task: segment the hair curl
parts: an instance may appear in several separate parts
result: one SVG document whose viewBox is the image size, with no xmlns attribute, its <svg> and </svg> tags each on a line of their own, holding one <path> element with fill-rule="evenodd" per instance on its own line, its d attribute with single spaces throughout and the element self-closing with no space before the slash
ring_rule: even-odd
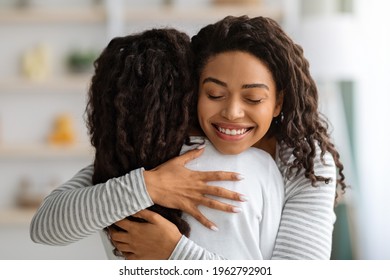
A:
<svg viewBox="0 0 390 280">
<path fill-rule="evenodd" d="M 95 72 L 90 86 L 86 110 L 87 120 L 91 143 L 95 148 L 93 183 L 97 184 L 125 174 L 137 168 L 151 169 L 168 160 L 178 155 L 187 137 L 190 118 L 190 111 L 194 101 L 195 91 L 195 85 L 192 77 L 193 57 L 190 47 L 190 39 L 186 34 L 172 29 L 153 29 L 141 33 L 124 37 L 113 38 L 94 63 Z M 175 209 L 170 209 L 154 204 L 150 209 L 159 213 L 176 224 L 181 232 L 188 236 L 190 230 L 189 226 L 181 217 L 182 211 Z"/>
<path fill-rule="evenodd" d="M 319 180 L 326 183 L 330 180 L 314 173 L 314 160 L 316 156 L 316 143 L 321 148 L 321 159 L 324 163 L 323 156 L 327 151 L 332 155 L 339 173 L 338 183 L 343 193 L 346 186 L 344 181 L 343 166 L 338 153 L 328 134 L 328 124 L 318 111 L 318 94 L 316 85 L 309 71 L 309 63 L 304 57 L 302 48 L 293 42 L 289 37 L 274 20 L 263 17 L 250 18 L 246 16 L 235 17 L 229 16 L 213 24 L 208 25 L 200 30 L 197 35 L 192 37 L 191 45 L 195 56 L 196 68 L 196 75 L 199 79 L 201 72 L 210 58 L 220 53 L 231 51 L 242 51 L 252 54 L 268 66 L 276 83 L 277 97 L 283 94 L 284 100 L 281 114 L 273 120 L 270 128 L 265 137 L 275 136 L 277 141 L 285 143 L 287 147 L 292 147 L 295 159 L 289 166 L 289 176 L 294 173 L 296 174 L 304 169 L 305 177 L 310 179 L 314 187 Z"/>
</svg>

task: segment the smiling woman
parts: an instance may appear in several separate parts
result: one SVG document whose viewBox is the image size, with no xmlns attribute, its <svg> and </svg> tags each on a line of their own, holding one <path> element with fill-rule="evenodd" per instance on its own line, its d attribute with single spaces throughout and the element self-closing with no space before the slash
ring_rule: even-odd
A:
<svg viewBox="0 0 390 280">
<path fill-rule="evenodd" d="M 278 116 L 281 111 L 283 100 L 282 94 L 276 91 L 276 87 L 272 74 L 265 64 L 256 57 L 246 52 L 234 51 L 219 54 L 209 60 L 201 74 L 199 84 L 198 115 L 200 126 L 208 138 L 221 153 L 230 154 L 237 154 L 256 144 L 267 132 L 274 117 Z"/>
</svg>

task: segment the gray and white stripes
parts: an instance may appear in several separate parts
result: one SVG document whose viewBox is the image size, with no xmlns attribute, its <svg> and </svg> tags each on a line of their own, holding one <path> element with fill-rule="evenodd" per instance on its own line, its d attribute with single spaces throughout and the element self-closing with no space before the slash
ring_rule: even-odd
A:
<svg viewBox="0 0 390 280">
<path fill-rule="evenodd" d="M 319 183 L 317 187 L 312 187 L 309 180 L 302 175 L 293 177 L 289 180 L 285 179 L 285 186 L 286 190 L 284 207 L 280 226 L 272 259 L 330 259 L 332 240 L 333 227 L 336 217 L 334 213 L 334 206 L 336 187 L 336 169 L 334 161 L 330 154 L 326 153 L 324 157 L 325 165 L 320 161 L 319 155 L 315 161 L 315 173 L 318 175 L 331 178 L 329 184 Z M 278 165 L 284 176 L 287 171 L 287 167 L 282 165 L 279 160 Z"/>
<path fill-rule="evenodd" d="M 115 222 L 135 213 L 152 205 L 153 203 L 146 190 L 143 178 L 143 168 L 137 169 L 121 177 L 111 179 L 106 183 L 93 186 L 91 180 L 93 172 L 93 166 L 91 165 L 79 171 L 71 180 L 62 185 L 51 193 L 44 201 L 33 218 L 30 227 L 30 235 L 32 240 L 37 243 L 53 245 L 65 245 L 79 240 Z"/>
<path fill-rule="evenodd" d="M 146 190 L 142 168 L 132 171 L 124 176 L 112 179 L 103 184 L 99 184 L 92 187 L 92 180 L 93 166 L 91 165 L 80 171 L 70 180 L 51 193 L 45 200 L 33 218 L 30 227 L 31 240 L 37 243 L 53 245 L 66 245 L 79 240 L 113 223 L 152 205 L 152 201 Z M 280 226 L 272 259 L 330 259 L 333 225 L 335 220 L 334 207 L 334 202 L 336 186 L 336 169 L 333 159 L 329 153 L 325 154 L 325 165 L 321 162 L 318 151 L 315 163 L 315 174 L 331 178 L 329 184 L 321 183 L 316 187 L 312 187 L 310 182 L 302 173 L 288 180 L 286 175 L 287 166 L 277 159 L 278 166 L 284 178 L 285 186 L 285 201 Z M 171 259 L 223 259 L 223 257 L 215 255 L 183 236 L 171 256 Z M 294 159 L 291 150 L 285 150 L 283 156 L 290 161 Z"/>
</svg>

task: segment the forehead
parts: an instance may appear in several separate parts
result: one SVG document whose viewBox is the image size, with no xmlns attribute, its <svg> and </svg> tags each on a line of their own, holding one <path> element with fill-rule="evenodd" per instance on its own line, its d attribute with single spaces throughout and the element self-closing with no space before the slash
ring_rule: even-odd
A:
<svg viewBox="0 0 390 280">
<path fill-rule="evenodd" d="M 210 58 L 202 69 L 201 76 L 201 81 L 209 77 L 216 78 L 228 84 L 232 84 L 237 83 L 241 84 L 262 83 L 268 84 L 272 87 L 274 87 L 275 83 L 271 72 L 265 63 L 250 53 L 239 51 L 231 51 L 218 54 Z"/>
</svg>

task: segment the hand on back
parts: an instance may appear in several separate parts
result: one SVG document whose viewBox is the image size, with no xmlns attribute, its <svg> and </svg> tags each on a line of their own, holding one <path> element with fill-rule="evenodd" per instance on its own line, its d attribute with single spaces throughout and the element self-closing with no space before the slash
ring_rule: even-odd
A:
<svg viewBox="0 0 390 280">
<path fill-rule="evenodd" d="M 193 171 L 186 168 L 184 164 L 198 157 L 203 153 L 203 148 L 192 150 L 184 154 L 168 161 L 151 170 L 143 172 L 148 192 L 154 203 L 167 207 L 181 210 L 191 215 L 201 223 L 208 228 L 215 229 L 216 225 L 210 221 L 199 211 L 198 206 L 203 205 L 215 209 L 227 212 L 237 212 L 235 207 L 211 198 L 205 195 L 210 195 L 237 201 L 245 201 L 245 197 L 238 193 L 216 186 L 209 185 L 208 182 L 215 181 L 237 181 L 241 179 L 240 174 L 232 172 L 216 171 L 211 172 Z"/>
</svg>

